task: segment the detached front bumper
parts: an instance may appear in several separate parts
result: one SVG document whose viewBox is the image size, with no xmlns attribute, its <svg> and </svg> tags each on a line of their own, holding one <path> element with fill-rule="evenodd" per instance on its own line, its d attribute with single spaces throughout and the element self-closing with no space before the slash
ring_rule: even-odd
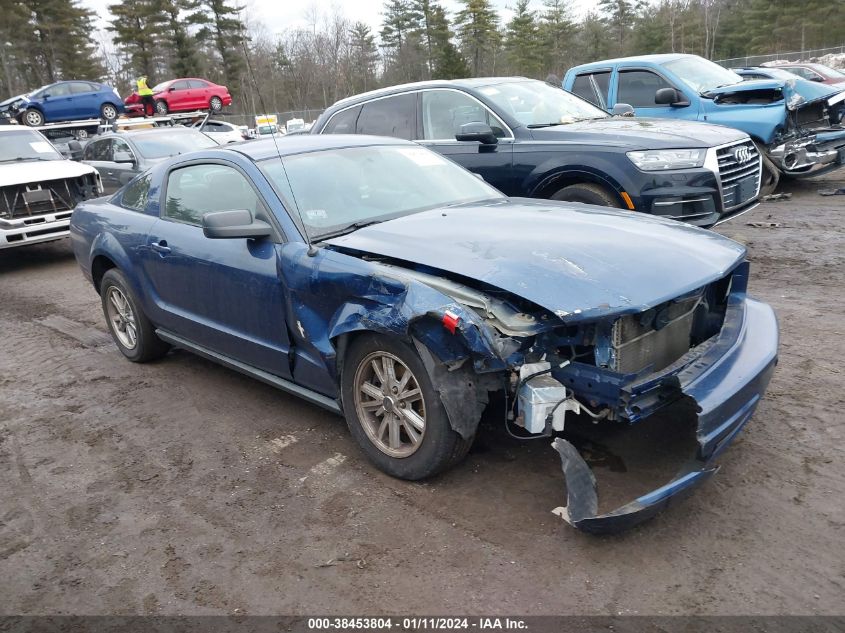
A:
<svg viewBox="0 0 845 633">
<path fill-rule="evenodd" d="M 723 329 L 709 349 L 694 362 L 677 375 L 683 395 L 695 401 L 697 422 L 697 449 L 673 479 L 666 484 L 610 512 L 598 514 L 598 500 L 595 477 L 587 464 L 572 444 L 558 437 L 552 444 L 560 455 L 567 488 L 567 506 L 553 511 L 575 528 L 590 533 L 612 533 L 622 531 L 646 520 L 685 496 L 719 470 L 713 463 L 716 457 L 723 452 L 751 417 L 768 384 L 777 361 L 778 331 L 776 316 L 770 306 L 743 296 L 732 298 Z"/>
<path fill-rule="evenodd" d="M 49 241 L 69 236 L 69 225 L 72 211 L 60 211 L 60 212 L 25 218 L 17 218 L 10 220 L 0 218 L 0 249 L 8 248 Z"/>
</svg>

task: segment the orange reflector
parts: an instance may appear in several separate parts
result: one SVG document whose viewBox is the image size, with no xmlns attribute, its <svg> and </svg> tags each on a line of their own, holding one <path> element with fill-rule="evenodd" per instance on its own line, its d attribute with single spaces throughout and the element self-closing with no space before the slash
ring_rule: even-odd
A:
<svg viewBox="0 0 845 633">
<path fill-rule="evenodd" d="M 627 205 L 629 209 L 630 210 L 634 210 L 635 208 L 633 203 L 630 197 L 625 191 L 621 192 L 621 196 Z"/>
</svg>

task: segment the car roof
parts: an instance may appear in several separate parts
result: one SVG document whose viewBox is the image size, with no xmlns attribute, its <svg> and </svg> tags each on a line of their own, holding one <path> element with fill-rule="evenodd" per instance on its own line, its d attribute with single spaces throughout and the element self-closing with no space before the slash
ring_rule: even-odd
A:
<svg viewBox="0 0 845 633">
<path fill-rule="evenodd" d="M 472 89 L 495 84 L 523 81 L 540 81 L 529 78 L 518 76 L 510 77 L 487 77 L 446 80 L 434 80 L 415 82 L 402 84 L 358 94 L 338 101 L 328 109 L 335 109 L 370 100 L 377 97 L 390 95 L 411 90 L 419 90 L 429 88 L 467 88 Z"/>
<path fill-rule="evenodd" d="M 653 54 L 623 57 L 598 61 L 577 66 L 571 70 L 598 67 L 604 67 L 610 65 L 614 65 L 624 62 L 650 62 L 656 64 L 660 64 L 679 59 L 698 56 L 689 54 L 675 53 L 667 54 Z"/>
<path fill-rule="evenodd" d="M 382 145 L 417 146 L 410 141 L 394 138 L 363 135 L 319 135 L 304 134 L 300 135 L 280 136 L 273 138 L 257 140 L 246 143 L 229 146 L 222 146 L 220 150 L 240 153 L 256 162 L 281 155 L 285 156 L 313 151 Z"/>
</svg>

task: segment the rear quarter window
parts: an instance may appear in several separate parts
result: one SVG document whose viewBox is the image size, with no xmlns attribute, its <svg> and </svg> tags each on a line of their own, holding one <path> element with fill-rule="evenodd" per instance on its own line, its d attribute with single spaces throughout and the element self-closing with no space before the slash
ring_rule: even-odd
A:
<svg viewBox="0 0 845 633">
<path fill-rule="evenodd" d="M 120 205 L 128 209 L 136 211 L 143 212 L 147 203 L 151 182 L 151 174 L 143 174 L 130 183 L 123 192 L 120 199 Z"/>
<path fill-rule="evenodd" d="M 364 134 L 393 137 L 408 140 L 412 140 L 415 136 L 416 126 L 415 115 L 416 93 L 410 93 L 379 99 L 363 104 L 361 113 L 358 118 L 356 130 L 358 134 Z"/>
</svg>

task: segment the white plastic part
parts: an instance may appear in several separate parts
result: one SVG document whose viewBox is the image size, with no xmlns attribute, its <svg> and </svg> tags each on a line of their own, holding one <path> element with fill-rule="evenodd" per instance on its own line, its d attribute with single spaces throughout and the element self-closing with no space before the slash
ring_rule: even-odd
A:
<svg viewBox="0 0 845 633">
<path fill-rule="evenodd" d="M 556 431 L 564 431 L 565 415 L 567 410 L 580 413 L 580 404 L 568 395 L 568 391 L 565 386 L 547 372 L 526 380 L 530 375 L 550 370 L 551 364 L 545 361 L 521 366 L 519 375 L 522 385 L 518 394 L 520 418 L 523 426 L 528 432 L 537 434 L 542 433 L 546 430 L 546 422 L 550 414 L 552 415 L 552 428 Z"/>
</svg>

